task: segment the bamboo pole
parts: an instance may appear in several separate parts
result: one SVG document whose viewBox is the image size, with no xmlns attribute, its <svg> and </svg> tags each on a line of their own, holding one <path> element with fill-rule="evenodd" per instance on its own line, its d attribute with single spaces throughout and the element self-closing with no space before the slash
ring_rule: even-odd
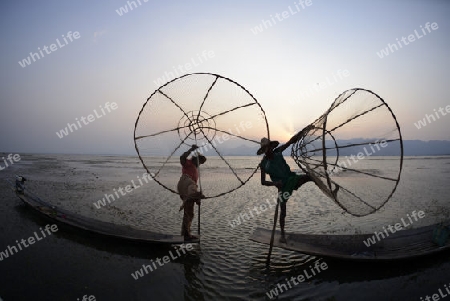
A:
<svg viewBox="0 0 450 301">
<path fill-rule="evenodd" d="M 200 174 L 200 169 L 199 154 L 197 150 L 196 151 L 197 164 L 198 174 L 198 179 L 200 191 L 202 193 L 201 179 Z M 200 200 L 200 204 L 198 204 L 198 227 L 197 231 L 199 236 L 200 236 L 200 223 L 201 217 L 200 218 L 201 209 L 200 211 L 201 198 Z"/>
<path fill-rule="evenodd" d="M 277 203 L 274 216 L 274 222 L 271 237 L 269 250 L 266 265 L 268 266 L 270 265 L 270 261 L 272 249 L 273 248 L 274 238 L 275 231 L 278 217 L 279 201 L 281 200 L 277 199 Z"/>
</svg>

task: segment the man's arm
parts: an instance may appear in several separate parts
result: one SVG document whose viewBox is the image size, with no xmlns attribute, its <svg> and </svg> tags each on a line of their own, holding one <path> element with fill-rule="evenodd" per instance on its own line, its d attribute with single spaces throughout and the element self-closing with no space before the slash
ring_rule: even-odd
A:
<svg viewBox="0 0 450 301">
<path fill-rule="evenodd" d="M 261 184 L 264 186 L 276 186 L 277 188 L 281 188 L 282 183 L 278 181 L 278 182 L 267 181 L 266 178 L 266 174 L 263 168 L 261 168 Z"/>
<path fill-rule="evenodd" d="M 180 164 L 184 166 L 186 163 L 187 158 L 192 151 L 198 148 L 196 145 L 192 145 L 192 147 L 187 151 L 183 153 L 180 157 Z"/>
<path fill-rule="evenodd" d="M 301 131 L 292 137 L 290 139 L 287 143 L 276 148 L 277 153 L 278 152 L 282 152 L 287 149 L 290 145 L 298 141 L 304 134 L 306 132 L 314 128 L 314 126 L 313 125 L 309 125 L 306 127 Z"/>
</svg>

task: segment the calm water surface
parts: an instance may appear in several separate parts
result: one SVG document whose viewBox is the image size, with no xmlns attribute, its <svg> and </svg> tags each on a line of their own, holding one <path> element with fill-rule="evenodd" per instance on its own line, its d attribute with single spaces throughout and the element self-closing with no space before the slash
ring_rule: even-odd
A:
<svg viewBox="0 0 450 301">
<path fill-rule="evenodd" d="M 307 270 L 316 261 L 325 262 L 328 268 L 305 282 L 296 285 L 280 294 L 279 300 L 417 300 L 449 284 L 450 266 L 448 252 L 430 258 L 386 264 L 366 264 L 334 261 L 274 248 L 270 269 L 265 266 L 268 246 L 255 243 L 248 239 L 256 227 L 272 228 L 274 208 L 251 215 L 249 209 L 262 204 L 274 203 L 275 188 L 260 186 L 259 171 L 248 183 L 239 189 L 222 197 L 204 200 L 201 209 L 201 243 L 188 253 L 135 281 L 130 274 L 175 249 L 171 247 L 143 246 L 108 240 L 64 227 L 55 235 L 0 262 L 0 296 L 5 300 L 76 300 L 86 294 L 96 296 L 97 300 L 270 300 L 266 293 Z M 93 202 L 130 183 L 145 172 L 136 157 L 48 155 L 23 155 L 22 161 L 1 173 L 1 179 L 20 173 L 29 178 L 28 187 L 42 198 L 56 205 L 90 217 L 163 233 L 179 234 L 182 217 L 179 197 L 153 182 L 143 185 L 101 209 L 95 209 Z M 393 198 L 377 213 L 360 218 L 345 214 L 312 183 L 305 184 L 288 202 L 287 231 L 307 233 L 371 233 L 398 221 L 414 210 L 425 212 L 426 216 L 411 226 L 418 227 L 449 219 L 450 157 L 409 157 L 405 159 L 401 182 Z M 0 185 L 2 198 L 2 235 L 0 252 L 17 239 L 26 238 L 39 228 L 50 222 L 24 207 L 2 181 Z M 206 166 L 213 175 L 201 180 L 205 190 L 220 189 L 234 181 L 219 158 L 210 157 Z M 395 165 L 398 159 L 374 157 L 363 160 L 368 169 L 377 170 L 381 173 Z M 234 157 L 243 169 L 256 166 L 261 158 L 255 157 Z M 179 176 L 180 168 L 175 163 L 164 176 L 173 178 L 174 189 Z M 192 229 L 197 231 L 197 210 Z M 233 223 L 239 216 L 241 224 Z M 294 170 L 295 164 L 289 161 Z"/>
</svg>

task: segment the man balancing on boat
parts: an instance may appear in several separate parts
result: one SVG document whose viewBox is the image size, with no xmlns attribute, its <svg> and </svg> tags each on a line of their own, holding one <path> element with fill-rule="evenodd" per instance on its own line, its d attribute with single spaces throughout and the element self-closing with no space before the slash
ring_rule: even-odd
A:
<svg viewBox="0 0 450 301">
<path fill-rule="evenodd" d="M 265 137 L 261 139 L 260 148 L 257 152 L 257 155 L 265 154 L 260 164 L 261 172 L 261 184 L 265 186 L 276 186 L 278 189 L 278 200 L 281 210 L 279 220 L 281 231 L 281 235 L 280 242 L 286 243 L 284 227 L 285 228 L 286 207 L 286 203 L 294 190 L 296 190 L 306 183 L 313 180 L 309 174 L 300 175 L 292 172 L 289 166 L 285 160 L 282 153 L 285 150 L 291 145 L 303 137 L 305 133 L 314 128 L 314 125 L 309 125 L 290 139 L 286 144 L 279 146 L 279 141 L 271 141 Z M 271 181 L 266 181 L 266 174 L 269 174 Z M 338 187 L 333 193 L 334 195 L 337 191 Z"/>
<path fill-rule="evenodd" d="M 198 154 L 188 159 L 189 154 L 199 147 L 193 144 L 191 148 L 180 156 L 180 162 L 182 166 L 182 174 L 177 186 L 177 189 L 183 202 L 183 203 L 180 207 L 180 212 L 183 208 L 184 210 L 181 234 L 184 237 L 185 241 L 196 240 L 199 238 L 191 234 L 191 226 L 194 216 L 194 203 L 197 203 L 200 207 L 201 199 L 205 197 L 198 189 L 197 182 L 199 177 L 198 166 L 206 162 L 206 158 L 202 155 Z"/>
</svg>

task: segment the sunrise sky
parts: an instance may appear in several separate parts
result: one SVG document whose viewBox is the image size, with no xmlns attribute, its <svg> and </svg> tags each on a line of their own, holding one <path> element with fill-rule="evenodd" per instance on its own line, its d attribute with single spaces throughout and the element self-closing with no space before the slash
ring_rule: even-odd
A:
<svg viewBox="0 0 450 301">
<path fill-rule="evenodd" d="M 36 1 L 8 1 L 3 4 L 0 29 L 2 40 L 1 73 L 0 152 L 53 153 L 134 154 L 133 130 L 136 118 L 147 97 L 165 81 L 169 72 L 210 72 L 231 78 L 248 89 L 260 103 L 266 112 L 272 137 L 283 140 L 321 115 L 341 92 L 356 87 L 370 89 L 384 98 L 397 116 L 405 139 L 436 140 L 450 140 L 450 113 L 420 129 L 413 124 L 440 109 L 450 105 L 447 88 L 450 75 L 450 1 L 385 0 L 373 1 L 327 1 L 323 0 L 301 1 L 157 1 L 62 1 L 50 0 Z M 88 124 L 62 138 L 55 134 L 70 123 L 74 123 L 91 114 L 95 115 Z M 192 63 L 189 70 L 180 71 L 178 66 Z"/>
</svg>

